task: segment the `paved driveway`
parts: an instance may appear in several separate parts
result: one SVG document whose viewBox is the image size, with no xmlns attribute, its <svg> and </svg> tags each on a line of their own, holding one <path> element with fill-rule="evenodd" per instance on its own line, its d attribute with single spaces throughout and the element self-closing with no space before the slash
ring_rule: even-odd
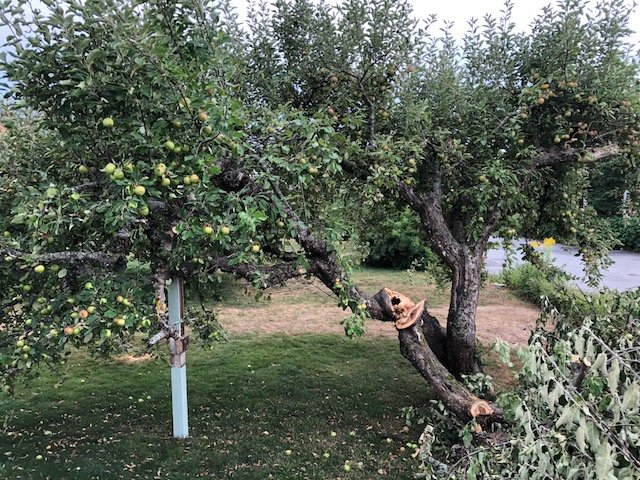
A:
<svg viewBox="0 0 640 480">
<path fill-rule="evenodd" d="M 601 283 L 605 287 L 622 291 L 631 289 L 640 288 L 640 253 L 636 253 L 621 251 L 611 251 L 610 256 L 614 263 L 605 271 Z M 581 279 L 585 276 L 581 259 L 577 255 L 577 248 L 557 244 L 550 250 L 555 265 L 561 268 L 568 273 Z M 489 250 L 487 254 L 487 266 L 489 273 L 499 273 L 502 269 L 505 256 L 505 252 L 501 246 L 495 249 Z M 511 242 L 516 250 L 515 263 L 523 263 L 517 249 L 525 240 L 519 239 Z M 583 288 L 587 288 L 585 283 L 579 279 L 576 283 Z M 495 242 L 499 239 L 491 239 Z"/>
</svg>

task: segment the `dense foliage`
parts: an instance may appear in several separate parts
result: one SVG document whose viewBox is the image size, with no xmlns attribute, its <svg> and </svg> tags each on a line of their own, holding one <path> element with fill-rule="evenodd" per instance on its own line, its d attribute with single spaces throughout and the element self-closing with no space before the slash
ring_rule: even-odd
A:
<svg viewBox="0 0 640 480">
<path fill-rule="evenodd" d="M 561 309 L 547 301 L 537 329 L 530 339 L 529 346 L 516 352 L 522 366 L 515 389 L 500 395 L 498 401 L 505 409 L 508 427 L 485 431 L 473 424 L 458 427 L 463 447 L 450 448 L 458 439 L 441 433 L 447 429 L 432 429 L 437 421 L 444 422 L 450 431 L 456 422 L 435 407 L 422 421 L 428 423 L 418 448 L 424 478 L 486 479 L 497 478 L 636 479 L 640 470 L 640 380 L 635 366 L 640 359 L 640 301 L 639 292 L 590 296 L 582 298 L 563 290 L 557 293 Z M 505 362 L 511 364 L 508 345 L 502 342 L 495 347 Z M 477 385 L 481 379 L 469 379 Z"/>
<path fill-rule="evenodd" d="M 367 256 L 364 260 L 366 264 L 373 266 L 406 269 L 413 268 L 417 270 L 425 270 L 430 267 L 435 268 L 440 262 L 438 258 L 428 246 L 425 241 L 423 232 L 418 221 L 410 211 L 406 209 L 391 216 L 386 215 L 381 219 L 371 219 L 372 224 L 377 226 L 373 229 L 365 229 L 362 240 L 368 243 L 369 251 Z"/>
<path fill-rule="evenodd" d="M 640 251 L 640 218 L 636 216 L 630 217 L 613 217 L 608 220 L 614 235 L 620 243 L 621 248 L 637 252 Z"/>
</svg>

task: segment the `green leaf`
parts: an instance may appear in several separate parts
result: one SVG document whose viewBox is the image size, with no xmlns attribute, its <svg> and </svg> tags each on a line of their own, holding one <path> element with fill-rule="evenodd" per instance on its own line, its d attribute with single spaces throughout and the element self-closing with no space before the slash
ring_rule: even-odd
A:
<svg viewBox="0 0 640 480">
<path fill-rule="evenodd" d="M 608 386 L 610 391 L 613 395 L 617 395 L 618 386 L 620 374 L 620 366 L 618 360 L 614 359 L 609 370 L 607 374 Z"/>
<path fill-rule="evenodd" d="M 560 416 L 554 425 L 558 428 L 573 421 L 577 409 L 573 406 L 565 406 Z"/>
<path fill-rule="evenodd" d="M 581 452 L 585 453 L 587 449 L 586 440 L 587 430 L 587 426 L 586 421 L 581 417 L 579 421 L 580 424 L 578 428 L 575 433 L 576 438 L 576 442 L 581 451 Z"/>
<path fill-rule="evenodd" d="M 599 480 L 607 480 L 609 479 L 616 480 L 616 478 L 613 474 L 613 458 L 611 452 L 611 446 L 606 442 L 604 441 L 596 453 L 595 458 L 595 466 L 596 478 Z"/>
<path fill-rule="evenodd" d="M 599 353 L 592 365 L 592 370 L 595 370 L 602 369 L 603 374 L 606 375 L 606 368 L 607 356 L 605 352 L 600 352 L 602 353 Z"/>
<path fill-rule="evenodd" d="M 637 410 L 640 400 L 640 388 L 638 383 L 634 382 L 627 388 L 624 394 L 621 406 L 622 411 L 625 412 L 628 410 Z"/>
</svg>

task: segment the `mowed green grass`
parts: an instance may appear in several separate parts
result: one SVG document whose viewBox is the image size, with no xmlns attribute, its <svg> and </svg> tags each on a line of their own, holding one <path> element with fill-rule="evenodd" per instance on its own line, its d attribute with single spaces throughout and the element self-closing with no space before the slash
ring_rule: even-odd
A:
<svg viewBox="0 0 640 480">
<path fill-rule="evenodd" d="M 165 359 L 130 364 L 91 359 L 75 353 L 61 372 L 44 371 L 42 376 L 18 387 L 15 398 L 0 398 L 0 478 L 23 479 L 183 479 L 206 478 L 262 479 L 333 479 L 410 478 L 416 465 L 409 449 L 401 451 L 406 442 L 415 442 L 420 430 L 403 431 L 402 407 L 426 405 L 430 396 L 425 383 L 399 353 L 396 339 L 349 339 L 334 335 L 262 336 L 236 336 L 232 341 L 205 351 L 195 348 L 189 351 L 188 374 L 191 437 L 186 440 L 171 439 L 170 370 Z M 345 461 L 351 469 L 345 472 Z"/>
</svg>

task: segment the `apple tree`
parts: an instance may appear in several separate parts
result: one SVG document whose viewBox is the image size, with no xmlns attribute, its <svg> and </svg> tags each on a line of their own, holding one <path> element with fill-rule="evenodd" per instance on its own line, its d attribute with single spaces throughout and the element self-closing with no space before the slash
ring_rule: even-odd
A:
<svg viewBox="0 0 640 480">
<path fill-rule="evenodd" d="M 441 364 L 456 375 L 478 373 L 481 367 L 476 357 L 475 321 L 484 256 L 492 234 L 508 239 L 540 230 L 550 224 L 565 238 L 579 245 L 590 279 L 596 280 L 610 241 L 593 208 L 584 205 L 583 198 L 590 187 L 589 166 L 606 160 L 622 174 L 637 173 L 640 98 L 632 44 L 627 43 L 630 9 L 622 1 L 610 2 L 594 11 L 584 2 L 568 1 L 546 8 L 533 22 L 530 34 L 517 33 L 511 20 L 512 6 L 508 1 L 498 17 L 486 16 L 482 22 L 471 21 L 466 36 L 458 42 L 446 27 L 439 35 L 433 32 L 433 18 L 422 26 L 412 20 L 409 2 L 346 1 L 334 7 L 303 0 L 278 0 L 272 13 L 262 6 L 250 14 L 249 60 L 252 76 L 248 78 L 252 96 L 273 107 L 284 101 L 311 114 L 319 110 L 330 113 L 336 131 L 345 137 L 341 175 L 345 183 L 357 181 L 354 205 L 385 210 L 392 216 L 398 204 L 408 206 L 421 221 L 426 241 L 450 269 L 451 297 L 446 329 L 425 310 L 413 330 L 419 342 L 410 342 L 400 329 L 402 351 L 437 390 L 442 379 Z M 363 300 L 371 317 L 388 321 L 409 300 L 394 292 L 371 298 L 354 286 L 349 293 Z M 342 281 L 340 269 L 328 261 L 312 270 L 334 290 L 336 279 Z M 466 406 L 458 409 L 452 397 L 447 405 L 464 416 Z"/>
<path fill-rule="evenodd" d="M 275 146 L 263 141 L 280 121 L 281 154 L 299 151 L 302 139 L 315 138 L 316 165 L 333 172 L 339 163 L 333 148 L 323 139 L 334 131 L 324 119 L 292 114 L 285 120 L 275 112 L 259 112 L 242 101 L 237 38 L 233 38 L 234 20 L 226 5 L 208 2 L 99 2 L 44 2 L 48 9 L 25 11 L 22 5 L 4 4 L 1 19 L 14 33 L 7 39 L 1 65 L 10 81 L 12 121 L 6 133 L 0 135 L 0 204 L 4 212 L 0 220 L 2 259 L 0 281 L 3 292 L 0 337 L 2 383 L 8 390 L 17 374 L 32 372 L 36 364 L 60 362 L 70 346 L 87 348 L 95 354 L 106 354 L 128 346 L 137 331 L 147 335 L 149 345 L 182 335 L 169 325 L 164 285 L 173 277 L 185 277 L 194 290 L 215 288 L 221 272 L 234 272 L 264 287 L 304 273 L 305 258 L 286 244 L 294 228 L 269 187 L 276 177 L 263 164 L 268 156 L 288 176 L 305 183 L 319 168 L 276 159 Z M 208 342 L 221 335 L 213 311 L 194 317 L 191 326 Z"/>
<path fill-rule="evenodd" d="M 513 31 L 508 2 L 501 17 L 473 24 L 461 43 L 413 20 L 408 1 L 348 0 L 335 7 L 303 0 L 277 0 L 272 11 L 264 5 L 250 12 L 248 35 L 238 28 L 225 5 L 198 1 L 145 3 L 101 0 L 85 3 L 51 1 L 47 12 L 24 12 L 21 6 L 5 6 L 2 19 L 14 29 L 2 66 L 13 83 L 12 96 L 21 118 L 2 139 L 9 153 L 0 162 L 2 171 L 1 203 L 9 214 L 2 218 L 2 281 L 7 293 L 2 311 L 4 328 L 1 332 L 3 382 L 41 362 L 58 360 L 69 343 L 105 354 L 127 342 L 135 331 L 149 332 L 149 343 L 180 335 L 167 324 L 164 285 L 176 275 L 202 285 L 215 285 L 219 272 L 232 272 L 263 289 L 299 275 L 314 275 L 337 294 L 340 304 L 354 312 L 345 324 L 348 333 L 360 333 L 364 316 L 396 323 L 402 353 L 428 382 L 441 400 L 460 418 L 500 419 L 499 407 L 476 398 L 454 377 L 481 371 L 476 356 L 475 321 L 483 258 L 491 234 L 514 237 L 549 219 L 582 245 L 584 257 L 595 262 L 607 247 L 592 209 L 581 207 L 582 194 L 589 186 L 585 165 L 607 158 L 634 169 L 637 161 L 638 93 L 635 68 L 624 42 L 629 12 L 617 1 L 588 18 L 579 2 L 566 2 L 565 8 L 547 8 L 527 36 Z M 418 217 L 427 242 L 449 268 L 452 286 L 446 329 L 419 303 L 386 287 L 371 297 L 354 284 L 334 246 L 363 209 L 382 209 L 392 214 L 407 206 Z M 207 339 L 217 336 L 213 314 L 193 322 Z"/>
</svg>

